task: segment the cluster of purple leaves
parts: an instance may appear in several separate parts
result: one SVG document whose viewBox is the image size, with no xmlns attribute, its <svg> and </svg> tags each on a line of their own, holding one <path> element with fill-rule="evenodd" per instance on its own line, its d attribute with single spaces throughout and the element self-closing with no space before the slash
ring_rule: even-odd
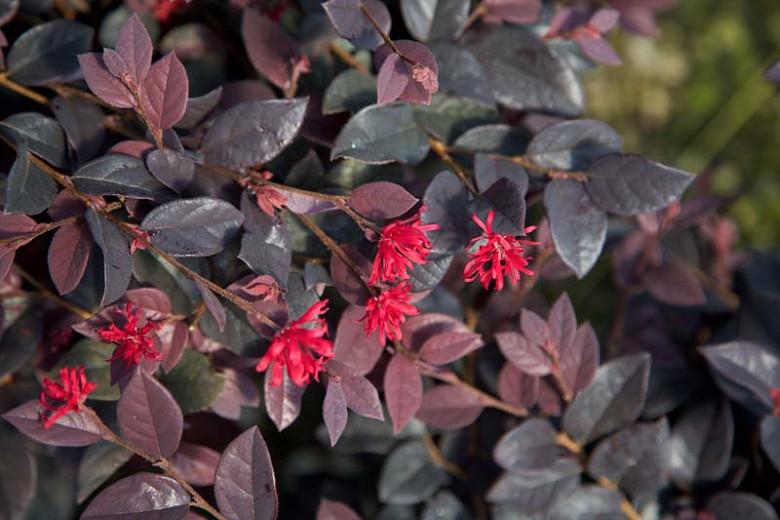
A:
<svg viewBox="0 0 780 520">
<path fill-rule="evenodd" d="M 481 518 L 636 518 L 639 513 L 667 519 L 776 518 L 780 396 L 777 257 L 735 253 L 736 233 L 700 180 L 683 202 L 694 175 L 623 150 L 621 136 L 606 123 L 584 118 L 581 60 L 619 64 L 604 35 L 617 25 L 644 35 L 656 34 L 654 16 L 676 2 L 620 0 L 555 5 L 534 0 L 400 0 L 333 0 L 289 5 L 256 1 L 220 5 L 196 0 L 163 24 L 127 9 L 99 7 L 76 21 L 37 11 L 46 21 L 30 28 L 23 1 L 0 2 L 0 22 L 15 34 L 0 83 L 5 104 L 0 135 L 9 146 L 0 229 L 0 288 L 3 332 L 0 338 L 0 410 L 15 430 L 0 428 L 2 517 L 14 518 L 222 517 L 231 519 Z M 410 271 L 411 300 L 421 311 L 401 324 L 401 339 L 385 346 L 361 322 L 372 289 L 366 284 L 381 227 L 423 209 L 423 222 L 437 225 L 428 261 Z M 333 352 L 319 381 L 302 388 L 286 377 L 280 386 L 253 370 L 276 333 L 326 296 Z M 465 249 L 490 211 L 498 234 L 523 235 L 528 224 L 538 225 L 532 277 L 495 293 L 464 282 Z M 82 409 L 44 429 L 37 400 L 38 380 L 79 365 L 98 386 Z M 123 321 L 128 302 L 159 326 L 148 336 L 161 358 L 129 367 L 109 362 L 114 346 L 100 341 L 100 330 Z M 29 440 L 56 447 L 42 452 Z M 103 52 L 93 52 L 95 29 Z"/>
</svg>

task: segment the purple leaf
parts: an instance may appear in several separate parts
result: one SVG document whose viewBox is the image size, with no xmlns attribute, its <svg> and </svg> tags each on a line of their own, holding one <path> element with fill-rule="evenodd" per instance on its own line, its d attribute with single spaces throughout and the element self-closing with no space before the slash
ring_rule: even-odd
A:
<svg viewBox="0 0 780 520">
<path fill-rule="evenodd" d="M 270 384 L 271 377 L 266 372 L 264 387 L 265 407 L 269 416 L 276 426 L 279 431 L 283 430 L 295 421 L 300 413 L 301 401 L 305 388 L 296 385 L 290 380 L 285 370 L 283 384 L 276 386 Z"/>
<path fill-rule="evenodd" d="M 334 344 L 334 359 L 351 368 L 359 374 L 364 375 L 370 372 L 374 367 L 384 351 L 384 346 L 378 341 L 378 332 L 374 331 L 369 335 L 365 334 L 363 324 L 359 322 L 365 311 L 363 307 L 350 306 L 343 313 L 337 327 Z"/>
<path fill-rule="evenodd" d="M 140 94 L 140 104 L 150 125 L 155 129 L 162 130 L 173 127 L 185 114 L 189 90 L 189 86 L 186 69 L 172 51 L 152 65 L 143 83 L 143 87 Z"/>
<path fill-rule="evenodd" d="M 92 237 L 87 226 L 79 221 L 61 226 L 55 233 L 49 246 L 47 259 L 50 275 L 60 295 L 68 294 L 77 287 L 85 272 L 90 257 L 92 242 Z"/>
<path fill-rule="evenodd" d="M 622 60 L 615 50 L 611 46 L 603 37 L 584 33 L 582 34 L 576 34 L 573 39 L 576 41 L 580 48 L 587 57 L 596 62 L 607 65 L 617 66 L 622 64 Z"/>
<path fill-rule="evenodd" d="M 189 508 L 190 496 L 174 478 L 148 473 L 138 473 L 121 480 L 111 485 L 98 494 L 90 503 L 80 518 L 84 520 L 115 520 L 137 518 L 153 518 L 157 520 L 179 520 L 184 518 Z"/>
<path fill-rule="evenodd" d="M 437 365 L 442 365 L 453 362 L 470 353 L 480 348 L 484 345 L 480 334 L 468 332 L 446 332 L 436 335 L 428 339 L 422 346 L 419 353 L 420 358 L 425 361 Z"/>
<path fill-rule="evenodd" d="M 616 9 L 608 8 L 602 8 L 594 13 L 588 22 L 590 26 L 603 34 L 611 30 L 620 19 L 620 13 Z"/>
<path fill-rule="evenodd" d="M 143 370 L 137 370 L 123 391 L 117 407 L 117 417 L 123 438 L 133 445 L 154 458 L 168 457 L 176 451 L 179 445 L 183 430 L 183 416 L 179 406 L 168 390 Z"/>
<path fill-rule="evenodd" d="M 294 213 L 307 215 L 320 213 L 337 209 L 332 202 L 315 197 L 299 192 L 278 188 L 277 191 L 286 197 L 285 207 Z"/>
<path fill-rule="evenodd" d="M 426 46 L 417 42 L 409 40 L 399 40 L 394 42 L 406 59 L 391 58 L 397 55 L 385 44 L 375 52 L 375 61 L 379 66 L 379 72 L 377 89 L 378 95 L 377 104 L 383 104 L 398 100 L 429 105 L 433 94 L 438 91 L 438 65 L 434 56 Z"/>
<path fill-rule="evenodd" d="M 352 191 L 348 199 L 350 206 L 363 216 L 371 220 L 393 219 L 402 216 L 414 207 L 420 201 L 400 185 L 389 182 L 381 181 L 362 184 Z"/>
<path fill-rule="evenodd" d="M 494 334 L 500 349 L 508 361 L 520 370 L 525 373 L 532 376 L 544 376 L 549 374 L 551 369 L 549 356 L 536 344 L 531 342 L 521 334 L 514 332 L 502 332 Z"/>
<path fill-rule="evenodd" d="M 150 69 L 153 51 L 153 46 L 151 38 L 137 14 L 133 14 L 121 28 L 118 35 L 115 49 L 117 53 L 125 62 L 129 76 L 135 85 L 141 85 Z"/>
<path fill-rule="evenodd" d="M 241 31 L 247 54 L 254 67 L 273 84 L 282 89 L 286 89 L 290 87 L 300 73 L 308 71 L 308 59 L 302 52 L 297 41 L 290 36 L 280 25 L 258 11 L 250 8 L 244 11 Z"/>
<path fill-rule="evenodd" d="M 223 452 L 217 470 L 214 491 L 219 510 L 229 520 L 244 520 L 248 519 L 271 520 L 276 518 L 278 511 L 278 502 L 274 472 L 267 446 L 258 428 L 253 426 L 234 439 Z"/>
<path fill-rule="evenodd" d="M 44 430 L 39 414 L 38 401 L 31 400 L 9 411 L 5 412 L 2 416 L 22 433 L 40 443 L 56 446 L 79 447 L 93 444 L 101 440 L 101 430 L 87 413 L 69 413 L 61 418 L 50 428 Z"/>
<path fill-rule="evenodd" d="M 181 445 L 171 459 L 171 463 L 175 471 L 187 482 L 194 486 L 203 487 L 214 485 L 217 466 L 220 458 L 220 453 L 208 447 L 184 442 Z"/>
<path fill-rule="evenodd" d="M 497 392 L 501 399 L 515 406 L 526 408 L 531 408 L 536 403 L 539 392 L 539 378 L 528 375 L 521 371 L 511 363 L 505 363 L 499 372 L 497 384 Z"/>
<path fill-rule="evenodd" d="M 532 311 L 525 309 L 521 309 L 521 329 L 524 335 L 531 344 L 541 346 L 551 337 L 551 332 L 547 323 L 537 314 Z"/>
<path fill-rule="evenodd" d="M 595 376 L 599 363 L 600 352 L 598 339 L 593 328 L 588 322 L 578 328 L 572 343 L 560 349 L 560 365 L 562 376 L 572 391 L 576 394 L 588 386 Z"/>
<path fill-rule="evenodd" d="M 462 428 L 469 425 L 477 419 L 484 408 L 477 394 L 461 386 L 449 385 L 438 385 L 424 393 L 422 405 L 415 416 L 429 426 L 440 429 L 451 430 Z"/>
<path fill-rule="evenodd" d="M 331 446 L 335 446 L 343 432 L 347 424 L 348 414 L 346 398 L 340 381 L 333 379 L 329 379 L 323 404 L 322 414 L 324 422 L 328 431 Z"/>
<path fill-rule="evenodd" d="M 393 426 L 393 431 L 396 436 L 402 431 L 419 409 L 422 402 L 423 392 L 423 385 L 421 376 L 413 361 L 402 355 L 394 355 L 388 365 L 385 372 L 383 385 L 386 404 Z"/>
<path fill-rule="evenodd" d="M 685 306 L 700 305 L 706 303 L 706 297 L 700 281 L 694 273 L 686 264 L 676 261 L 666 261 L 659 267 L 652 269 L 643 274 L 642 280 L 649 293 L 658 300 L 669 305 Z"/>
<path fill-rule="evenodd" d="M 577 322 L 573 307 L 567 293 L 562 293 L 551 309 L 547 321 L 550 332 L 550 337 L 559 353 L 573 342 L 577 327 Z"/>
<path fill-rule="evenodd" d="M 525 421 L 519 426 L 509 431 L 500 438 L 493 449 L 493 458 L 499 466 L 508 471 L 518 471 L 539 470 L 551 466 L 559 457 L 562 451 L 556 442 L 557 431 L 546 419 L 532 418 Z"/>
<path fill-rule="evenodd" d="M 321 5 L 326 12 L 337 32 L 340 36 L 351 41 L 355 46 L 372 50 L 376 49 L 383 41 L 381 36 L 372 25 L 366 16 L 360 11 L 363 4 L 386 34 L 390 31 L 392 19 L 388 10 L 384 3 L 378 0 L 328 0 Z"/>
<path fill-rule="evenodd" d="M 361 517 L 348 506 L 344 503 L 323 499 L 320 504 L 317 513 L 316 520 L 361 520 Z"/>
<path fill-rule="evenodd" d="M 179 321 L 167 327 L 163 327 L 158 334 L 163 345 L 162 356 L 163 354 L 162 368 L 165 373 L 170 372 L 180 361 L 189 342 L 189 332 L 187 323 Z"/>
<path fill-rule="evenodd" d="M 112 106 L 119 108 L 132 108 L 134 105 L 134 99 L 132 94 L 122 82 L 111 74 L 107 68 L 103 56 L 97 53 L 86 53 L 78 56 L 79 61 L 84 78 L 91 91 L 102 100 Z"/>
<path fill-rule="evenodd" d="M 224 330 L 227 318 L 225 310 L 218 298 L 214 295 L 212 291 L 202 283 L 196 281 L 196 286 L 206 306 L 206 307 L 214 318 L 218 326 L 220 331 Z"/>
<path fill-rule="evenodd" d="M 223 388 L 216 400 L 212 404 L 212 408 L 214 412 L 222 417 L 236 421 L 240 418 L 242 406 L 254 407 L 258 407 L 260 403 L 260 392 L 255 381 L 245 374 L 232 369 L 223 369 L 222 374 L 224 382 Z"/>
<path fill-rule="evenodd" d="M 334 285 L 344 299 L 355 305 L 365 306 L 366 302 L 371 296 L 366 281 L 368 279 L 372 266 L 371 262 L 350 245 L 343 245 L 342 249 L 362 273 L 362 277 L 359 277 L 352 268 L 348 265 L 337 255 L 332 255 L 330 263 L 330 275 Z"/>
<path fill-rule="evenodd" d="M 449 315 L 438 313 L 427 313 L 412 317 L 405 322 L 401 327 L 404 345 L 410 350 L 414 352 L 419 352 L 425 342 L 430 338 L 438 334 L 446 332 L 458 332 L 467 333 L 471 332 L 465 324 Z"/>
<path fill-rule="evenodd" d="M 384 421 L 384 416 L 377 390 L 370 381 L 348 366 L 333 360 L 328 365 L 329 372 L 339 377 L 349 409 L 362 416 L 373 419 Z"/>
<path fill-rule="evenodd" d="M 535 22 L 538 18 L 542 7 L 540 0 L 485 0 L 482 5 L 484 5 L 487 11 L 483 18 L 489 22 L 498 22 L 503 21 L 515 24 L 527 24 Z"/>
</svg>

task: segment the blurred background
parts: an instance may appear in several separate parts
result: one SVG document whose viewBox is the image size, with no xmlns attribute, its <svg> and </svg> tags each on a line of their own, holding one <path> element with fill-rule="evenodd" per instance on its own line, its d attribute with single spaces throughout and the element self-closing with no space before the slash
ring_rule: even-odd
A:
<svg viewBox="0 0 780 520">
<path fill-rule="evenodd" d="M 761 77 L 766 68 L 780 58 L 780 2 L 773 0 L 681 0 L 678 6 L 659 16 L 661 31 L 657 39 L 639 37 L 622 30 L 612 31 L 611 41 L 623 59 L 623 67 L 601 66 L 585 76 L 589 106 L 586 116 L 607 121 L 624 136 L 627 150 L 642 153 L 658 161 L 695 172 L 710 171 L 713 194 L 736 198 L 726 211 L 737 220 L 741 235 L 739 244 L 744 247 L 772 248 L 780 244 L 780 96 L 776 86 Z"/>
</svg>

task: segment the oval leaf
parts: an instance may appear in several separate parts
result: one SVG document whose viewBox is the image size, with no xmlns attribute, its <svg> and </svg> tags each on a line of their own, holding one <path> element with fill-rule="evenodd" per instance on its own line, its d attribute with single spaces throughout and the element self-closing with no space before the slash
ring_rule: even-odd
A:
<svg viewBox="0 0 780 520">
<path fill-rule="evenodd" d="M 184 518 L 189 508 L 190 496 L 174 478 L 148 473 L 138 473 L 121 480 L 104 489 L 99 495 L 92 500 L 80 518 L 84 520 L 110 520 L 152 518 L 163 520 L 179 520 Z"/>
</svg>

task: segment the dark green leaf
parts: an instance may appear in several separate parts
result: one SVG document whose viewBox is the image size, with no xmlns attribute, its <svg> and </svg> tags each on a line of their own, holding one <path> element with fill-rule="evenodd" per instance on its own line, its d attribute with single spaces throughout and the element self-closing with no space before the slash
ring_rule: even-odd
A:
<svg viewBox="0 0 780 520">
<path fill-rule="evenodd" d="M 331 114 L 343 112 L 350 112 L 354 113 L 376 102 L 376 79 L 372 76 L 353 69 L 349 69 L 336 76 L 325 91 L 322 108 L 323 114 Z"/>
<path fill-rule="evenodd" d="M 103 267 L 104 293 L 100 304 L 105 306 L 119 299 L 126 291 L 132 277 L 132 258 L 130 254 L 128 240 L 116 225 L 92 210 L 87 210 L 86 219 L 94 239 L 103 254 Z"/>
<path fill-rule="evenodd" d="M 147 199 L 159 202 L 170 200 L 174 195 L 166 187 L 155 179 L 147 170 L 142 160 L 124 154 L 108 154 L 81 166 L 73 175 L 73 180 L 76 188 L 85 193 L 96 195 L 109 195 L 122 196 L 139 199 Z"/>
<path fill-rule="evenodd" d="M 115 345 L 98 342 L 90 339 L 83 339 L 74 345 L 61 357 L 52 373 L 55 374 L 59 368 L 81 366 L 85 368 L 88 379 L 96 383 L 98 387 L 89 395 L 90 399 L 109 401 L 116 401 L 119 397 L 119 388 L 111 385 L 110 365 L 108 361 L 115 349 Z"/>
<path fill-rule="evenodd" d="M 133 453 L 117 445 L 106 442 L 102 442 L 86 448 L 79 466 L 78 483 L 78 493 L 77 500 L 80 504 L 85 500 L 133 456 Z"/>
<path fill-rule="evenodd" d="M 224 384 L 222 376 L 215 372 L 208 358 L 202 354 L 188 348 L 184 353 L 181 360 L 169 373 L 161 375 L 160 380 L 171 393 L 179 404 L 184 415 L 206 409 L 218 396 Z"/>
<path fill-rule="evenodd" d="M 605 123 L 595 120 L 584 119 L 580 120 L 566 121 L 548 126 L 535 135 L 528 147 L 527 156 L 537 164 L 544 167 L 565 170 L 586 170 L 594 160 L 601 156 L 611 153 L 619 152 L 623 145 L 622 137 L 611 127 Z"/>
<path fill-rule="evenodd" d="M 48 208 L 57 193 L 57 184 L 53 179 L 29 160 L 26 148 L 20 147 L 7 179 L 5 205 L 5 213 L 18 213 L 32 215 L 40 213 Z"/>
<path fill-rule="evenodd" d="M 435 465 L 430 461 L 427 449 L 421 441 L 409 441 L 396 448 L 386 459 L 378 483 L 378 491 L 380 502 L 403 505 L 419 503 L 431 497 L 447 480 L 447 475 L 440 467 Z"/>
<path fill-rule="evenodd" d="M 0 133 L 15 144 L 20 152 L 25 148 L 54 166 L 61 167 L 68 166 L 67 153 L 64 135 L 62 129 L 56 120 L 34 112 L 22 112 L 11 115 L 0 123 Z"/>
<path fill-rule="evenodd" d="M 42 309 L 36 307 L 27 310 L 19 316 L 3 334 L 0 340 L 0 377 L 15 372 L 32 357 L 43 337 Z"/>
</svg>

